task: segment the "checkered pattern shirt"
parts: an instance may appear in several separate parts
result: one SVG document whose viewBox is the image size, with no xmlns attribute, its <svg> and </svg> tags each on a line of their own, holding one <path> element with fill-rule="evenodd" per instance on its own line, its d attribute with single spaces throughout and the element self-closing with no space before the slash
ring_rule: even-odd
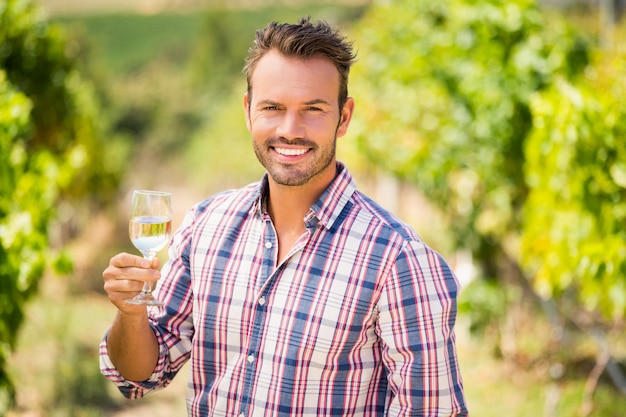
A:
<svg viewBox="0 0 626 417">
<path fill-rule="evenodd" d="M 305 416 L 467 416 L 467 412 L 455 347 L 454 327 L 456 315 L 457 280 L 442 257 L 425 245 L 413 230 L 357 190 L 348 169 L 338 162 L 338 176 L 304 218 L 306 230 L 282 262 L 277 264 L 277 236 L 264 204 L 268 178 L 240 189 L 216 195 L 192 207 L 173 237 L 157 293 L 167 306 L 151 310 L 149 317 L 160 346 L 160 356 L 152 377 L 142 382 L 125 381 L 108 358 L 105 335 L 100 348 L 102 373 L 116 384 L 127 398 L 137 398 L 167 385 L 187 360 L 191 360 L 187 400 L 189 416 Z"/>
</svg>

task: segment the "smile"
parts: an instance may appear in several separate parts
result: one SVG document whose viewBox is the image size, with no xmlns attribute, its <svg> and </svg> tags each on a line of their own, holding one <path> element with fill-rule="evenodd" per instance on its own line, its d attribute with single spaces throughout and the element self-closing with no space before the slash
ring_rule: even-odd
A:
<svg viewBox="0 0 626 417">
<path fill-rule="evenodd" d="M 308 152 L 308 149 L 296 149 L 278 148 L 274 148 L 276 152 L 282 155 L 287 156 L 297 156 L 302 155 Z"/>
</svg>

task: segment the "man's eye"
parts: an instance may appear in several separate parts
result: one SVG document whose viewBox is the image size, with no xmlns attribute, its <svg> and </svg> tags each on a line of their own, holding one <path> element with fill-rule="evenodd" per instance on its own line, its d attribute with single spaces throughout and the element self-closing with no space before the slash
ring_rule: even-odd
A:
<svg viewBox="0 0 626 417">
<path fill-rule="evenodd" d="M 307 110 L 312 111 L 322 111 L 322 109 L 318 107 L 312 106 L 311 106 L 307 108 Z"/>
<path fill-rule="evenodd" d="M 263 107 L 263 110 L 276 110 L 278 109 L 277 106 L 267 106 Z"/>
</svg>

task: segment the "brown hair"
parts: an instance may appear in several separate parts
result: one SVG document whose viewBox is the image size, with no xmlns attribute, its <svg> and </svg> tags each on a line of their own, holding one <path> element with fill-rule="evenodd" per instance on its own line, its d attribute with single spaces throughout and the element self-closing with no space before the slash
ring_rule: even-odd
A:
<svg viewBox="0 0 626 417">
<path fill-rule="evenodd" d="M 348 98 L 348 77 L 350 68 L 357 58 L 352 49 L 352 42 L 331 27 L 325 21 L 310 22 L 310 16 L 301 19 L 297 24 L 292 24 L 273 22 L 264 28 L 257 30 L 253 46 L 249 48 L 243 71 L 247 79 L 248 94 L 251 98 L 252 86 L 251 78 L 257 63 L 268 51 L 274 49 L 284 56 L 304 59 L 316 57 L 323 57 L 329 59 L 339 71 L 340 81 L 338 102 L 340 111 Z"/>
</svg>

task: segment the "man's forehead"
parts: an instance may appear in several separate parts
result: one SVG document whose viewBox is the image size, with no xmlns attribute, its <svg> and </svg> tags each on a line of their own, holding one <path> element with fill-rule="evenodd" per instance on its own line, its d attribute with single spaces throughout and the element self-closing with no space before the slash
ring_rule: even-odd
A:
<svg viewBox="0 0 626 417">
<path fill-rule="evenodd" d="M 335 97 L 339 90 L 339 72 L 330 60 L 322 57 L 302 58 L 285 57 L 277 52 L 271 51 L 260 59 L 251 76 L 251 88 L 254 95 L 268 93 L 268 97 L 258 97 L 259 100 L 266 99 L 273 99 L 272 94 L 287 94 L 301 95 L 304 101 L 322 100 L 329 101 L 329 97 Z"/>
</svg>

